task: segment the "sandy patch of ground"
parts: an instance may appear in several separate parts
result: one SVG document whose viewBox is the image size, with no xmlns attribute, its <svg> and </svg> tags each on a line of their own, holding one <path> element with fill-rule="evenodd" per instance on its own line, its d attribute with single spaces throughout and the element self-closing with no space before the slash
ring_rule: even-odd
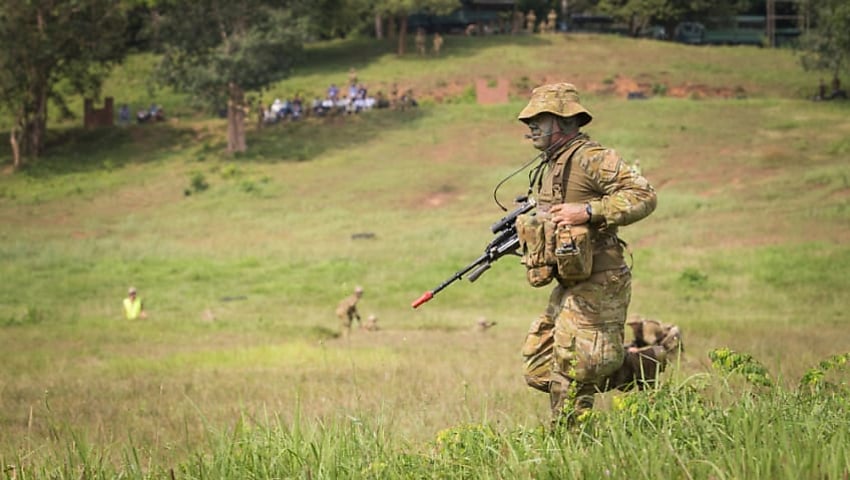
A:
<svg viewBox="0 0 850 480">
<path fill-rule="evenodd" d="M 741 85 L 713 86 L 696 83 L 673 84 L 668 81 L 646 74 L 636 78 L 620 75 L 605 79 L 576 77 L 573 81 L 581 93 L 587 92 L 599 95 L 610 95 L 625 98 L 661 96 L 698 99 L 717 98 L 746 98 L 748 91 Z M 525 79 L 502 77 L 495 79 L 485 79 L 472 76 L 456 78 L 450 82 L 440 82 L 435 86 L 417 84 L 399 85 L 399 93 L 409 89 L 413 90 L 417 98 L 431 100 L 441 103 L 463 96 L 471 89 L 476 89 L 479 104 L 505 103 L 510 98 L 524 98 L 528 96 L 529 90 L 535 86 L 556 81 L 561 78 L 558 74 L 543 75 Z"/>
</svg>

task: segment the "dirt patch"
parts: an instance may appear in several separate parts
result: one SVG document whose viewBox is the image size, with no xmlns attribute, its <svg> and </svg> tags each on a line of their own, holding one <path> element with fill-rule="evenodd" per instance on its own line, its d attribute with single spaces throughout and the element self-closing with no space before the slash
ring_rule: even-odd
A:
<svg viewBox="0 0 850 480">
<path fill-rule="evenodd" d="M 572 80 L 581 93 L 588 93 L 626 98 L 647 98 L 655 96 L 698 99 L 721 98 L 729 99 L 744 98 L 749 94 L 742 85 L 718 86 L 687 82 L 676 84 L 649 74 L 643 74 L 636 77 L 617 75 L 611 78 L 586 78 L 578 77 Z M 486 78 L 468 77 L 457 77 L 451 82 L 438 82 L 436 86 L 412 85 L 399 85 L 399 91 L 414 90 L 419 98 L 432 100 L 440 103 L 464 96 L 474 87 L 478 103 L 482 104 L 501 103 L 507 102 L 511 98 L 527 98 L 531 90 L 535 86 L 562 80 L 562 74 L 543 74 L 532 78 L 499 78 L 495 80 Z"/>
<path fill-rule="evenodd" d="M 436 190 L 415 198 L 411 202 L 411 208 L 428 209 L 438 208 L 451 203 L 460 196 L 460 192 L 456 187 L 449 185 L 442 185 L 436 189 Z"/>
<path fill-rule="evenodd" d="M 507 103 L 509 95 L 509 85 L 506 79 L 502 78 L 494 82 L 484 79 L 476 79 L 476 99 L 479 104 L 492 104 Z"/>
</svg>

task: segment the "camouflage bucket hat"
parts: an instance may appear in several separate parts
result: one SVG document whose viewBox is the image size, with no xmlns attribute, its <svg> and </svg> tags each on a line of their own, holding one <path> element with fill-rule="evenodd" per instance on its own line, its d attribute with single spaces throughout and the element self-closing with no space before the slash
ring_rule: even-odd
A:
<svg viewBox="0 0 850 480">
<path fill-rule="evenodd" d="M 518 119 L 524 122 L 541 113 L 549 113 L 566 118 L 579 115 L 579 126 L 587 125 L 592 119 L 592 114 L 580 104 L 579 97 L 576 87 L 569 83 L 557 83 L 540 86 L 534 89 L 528 104 L 519 114 Z"/>
</svg>

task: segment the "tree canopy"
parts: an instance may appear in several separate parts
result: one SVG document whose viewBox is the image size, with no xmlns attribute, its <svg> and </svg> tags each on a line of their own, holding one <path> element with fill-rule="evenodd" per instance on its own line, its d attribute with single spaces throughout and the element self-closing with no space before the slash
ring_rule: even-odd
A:
<svg viewBox="0 0 850 480">
<path fill-rule="evenodd" d="M 48 100 L 58 106 L 62 115 L 72 116 L 66 105 L 66 96 L 70 94 L 97 96 L 111 65 L 122 60 L 125 50 L 124 38 L 126 19 L 121 3 L 109 0 L 77 0 L 73 2 L 58 0 L 2 0 L 0 4 L 0 78 L 0 107 L 12 117 L 12 126 L 10 134 L 14 168 L 20 167 L 25 156 L 38 156 L 44 147 L 48 115 Z M 67 82 L 69 89 L 56 88 L 62 82 Z"/>
<path fill-rule="evenodd" d="M 813 26 L 802 38 L 800 44 L 802 65 L 805 69 L 826 71 L 837 77 L 842 71 L 846 71 L 850 65 L 850 9 L 850 4 L 845 0 L 820 0 L 812 5 L 809 14 Z"/>
<path fill-rule="evenodd" d="M 396 20 L 398 27 L 398 55 L 404 55 L 405 51 L 407 28 L 407 19 L 410 14 L 419 11 L 425 11 L 436 14 L 450 13 L 454 9 L 458 8 L 462 5 L 459 0 L 379 0 L 374 3 L 374 10 L 377 15 L 386 15 Z"/>
<path fill-rule="evenodd" d="M 160 81 L 218 108 L 226 104 L 228 108 L 228 151 L 245 151 L 244 126 L 245 105 L 244 94 L 245 90 L 261 90 L 269 85 L 286 77 L 300 53 L 306 25 L 294 12 L 301 3 L 263 0 L 185 0 L 166 4 L 156 26 L 158 41 L 163 55 L 158 70 Z"/>
<path fill-rule="evenodd" d="M 636 35 L 645 27 L 654 22 L 668 26 L 667 32 L 672 32 L 675 25 L 684 20 L 705 17 L 730 17 L 750 7 L 750 0 L 600 0 L 597 6 L 601 12 L 609 14 L 628 25 L 632 35 Z"/>
</svg>

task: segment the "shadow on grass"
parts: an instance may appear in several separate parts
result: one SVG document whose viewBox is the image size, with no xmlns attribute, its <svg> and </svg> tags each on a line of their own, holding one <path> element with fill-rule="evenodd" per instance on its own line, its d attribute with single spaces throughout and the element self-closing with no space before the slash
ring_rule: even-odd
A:
<svg viewBox="0 0 850 480">
<path fill-rule="evenodd" d="M 43 179 L 70 174 L 119 169 L 126 165 L 154 162 L 174 157 L 176 151 L 182 150 L 199 161 L 208 158 L 266 163 L 307 161 L 322 155 L 325 151 L 344 148 L 370 141 L 379 135 L 399 128 L 415 128 L 415 124 L 428 113 L 427 109 L 416 108 L 404 111 L 388 110 L 376 110 L 356 114 L 325 117 L 309 117 L 296 122 L 289 121 L 266 126 L 258 132 L 250 119 L 246 120 L 248 152 L 230 155 L 226 151 L 226 126 L 224 122 L 200 138 L 197 132 L 191 128 L 171 125 L 137 125 L 89 130 L 81 128 L 55 129 L 50 131 L 45 154 L 37 159 L 27 159 L 18 174 L 37 179 Z"/>
<path fill-rule="evenodd" d="M 48 138 L 45 146 L 46 152 L 38 158 L 26 158 L 19 174 L 41 179 L 62 175 L 120 168 L 127 164 L 153 162 L 164 158 L 171 154 L 175 148 L 195 141 L 195 134 L 192 129 L 167 125 L 132 125 L 125 127 L 100 128 L 91 130 L 78 127 L 72 128 L 55 128 L 48 131 Z"/>
<path fill-rule="evenodd" d="M 302 62 L 304 73 L 319 74 L 330 74 L 355 66 L 364 67 L 386 55 L 393 55 L 397 54 L 398 38 L 379 40 L 368 38 L 355 38 L 331 42 L 326 42 L 306 46 Z M 456 58 L 470 57 L 482 49 L 510 45 L 539 46 L 551 44 L 550 39 L 537 35 L 514 35 L 467 36 L 459 35 L 444 35 L 445 43 L 441 55 Z M 421 61 L 422 57 L 417 54 L 413 34 L 408 34 L 404 56 L 398 58 L 402 61 Z M 428 35 L 428 48 L 430 52 L 431 35 Z"/>
<path fill-rule="evenodd" d="M 253 130 L 248 133 L 248 151 L 234 156 L 238 160 L 266 163 L 293 162 L 307 161 L 320 156 L 327 151 L 340 149 L 368 142 L 381 135 L 394 130 L 409 128 L 416 128 L 416 124 L 428 114 L 428 108 L 416 108 L 403 111 L 389 110 L 374 110 L 357 114 L 344 114 L 328 117 L 315 117 L 297 121 L 291 121 L 265 126 L 261 131 Z M 225 145 L 222 141 L 220 145 L 222 152 Z"/>
</svg>

